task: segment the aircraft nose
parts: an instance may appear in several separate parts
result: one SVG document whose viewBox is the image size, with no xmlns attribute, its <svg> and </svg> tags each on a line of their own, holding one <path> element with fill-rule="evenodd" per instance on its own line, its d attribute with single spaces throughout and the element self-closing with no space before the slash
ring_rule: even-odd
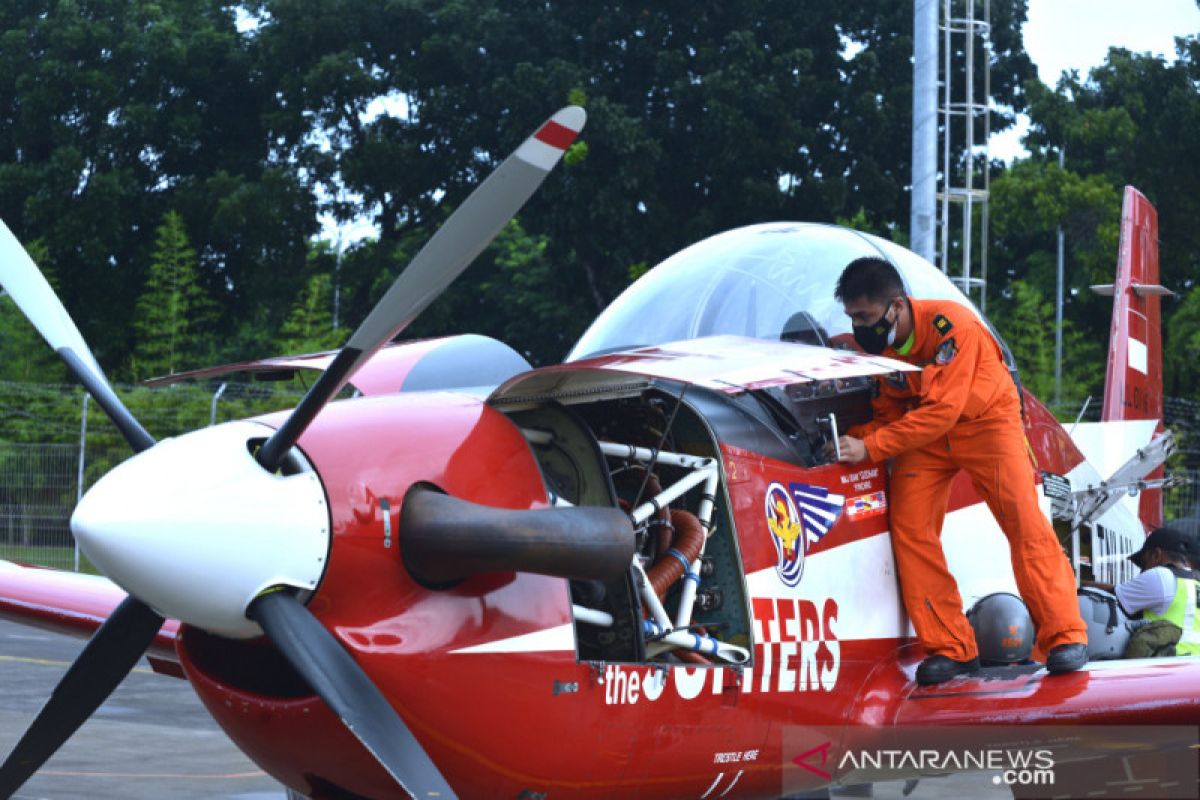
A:
<svg viewBox="0 0 1200 800">
<path fill-rule="evenodd" d="M 245 616 L 246 607 L 263 590 L 282 585 L 313 591 L 325 569 L 330 541 L 330 519 L 324 491 L 311 466 L 289 475 L 267 473 L 251 454 L 251 442 L 269 437 L 272 429 L 255 422 L 241 421 L 208 428 L 163 441 L 112 469 L 82 499 L 71 518 L 71 528 L 84 553 L 107 577 L 161 614 L 226 637 L 243 638 L 261 635 L 261 628 Z"/>
</svg>

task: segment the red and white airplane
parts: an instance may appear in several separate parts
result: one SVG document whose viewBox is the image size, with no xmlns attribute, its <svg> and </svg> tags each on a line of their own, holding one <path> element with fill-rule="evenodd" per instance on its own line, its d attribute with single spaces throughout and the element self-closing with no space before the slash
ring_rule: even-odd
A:
<svg viewBox="0 0 1200 800">
<path fill-rule="evenodd" d="M 911 366 L 846 350 L 850 324 L 832 294 L 841 267 L 860 255 L 884 256 L 898 267 L 912 295 L 968 301 L 937 268 L 889 241 L 835 226 L 781 223 L 731 230 L 679 252 L 635 283 L 595 321 L 564 364 L 532 370 L 499 342 L 469 336 L 384 347 L 466 267 L 534 191 L 584 124 L 583 111 L 559 111 L 490 176 L 437 233 L 339 353 L 242 365 L 233 369 L 321 369 L 320 377 L 294 411 L 223 424 L 155 443 L 116 397 L 64 309 L 13 235 L 0 224 L 0 282 L 120 428 L 137 454 L 100 480 L 82 500 L 71 522 L 81 547 L 107 579 L 0 563 L 0 616 L 91 639 L 0 770 L 0 797 L 14 793 L 100 704 L 144 654 L 157 671 L 187 679 L 234 744 L 296 794 L 313 797 L 708 798 L 778 797 L 792 789 L 879 781 L 878 766 L 829 758 L 854 739 L 892 732 L 914 747 L 937 727 L 1020 726 L 1034 744 L 1051 738 L 1044 724 L 1195 725 L 1200 716 L 1200 659 L 1094 662 L 1080 672 L 1048 677 L 1038 663 L 989 669 L 935 687 L 917 687 L 913 670 L 922 657 L 899 597 L 888 529 L 888 472 L 885 464 L 842 465 L 821 455 L 838 430 L 868 418 L 873 382 Z M 1128 576 L 1125 560 L 1162 514 L 1153 474 L 1171 446 L 1161 431 L 1161 357 L 1155 213 L 1140 193 L 1127 191 L 1103 422 L 1065 430 L 1036 398 L 1024 392 L 1028 437 L 1041 470 L 1060 477 L 1054 507 L 1079 575 L 1109 582 Z M 965 602 L 1015 587 L 1005 538 L 963 475 L 953 492 L 942 540 Z M 796 732 L 814 727 L 834 733 L 807 751 Z M 330 402 L 349 381 L 362 396 Z"/>
</svg>

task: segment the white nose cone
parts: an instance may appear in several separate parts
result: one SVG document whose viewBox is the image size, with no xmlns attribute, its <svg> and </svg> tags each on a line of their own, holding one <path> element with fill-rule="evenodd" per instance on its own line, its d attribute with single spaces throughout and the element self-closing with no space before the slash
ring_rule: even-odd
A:
<svg viewBox="0 0 1200 800">
<path fill-rule="evenodd" d="M 244 420 L 213 427 L 163 441 L 118 466 L 99 481 L 83 498 L 71 519 L 71 529 L 91 562 L 121 587 L 163 615 L 224 636 L 244 638 L 262 635 L 259 626 L 245 617 L 245 609 L 260 591 L 280 584 L 313 591 L 324 571 L 330 543 L 329 513 L 323 489 L 314 471 L 287 476 L 269 474 L 253 459 L 247 443 L 270 435 L 271 428 Z"/>
</svg>

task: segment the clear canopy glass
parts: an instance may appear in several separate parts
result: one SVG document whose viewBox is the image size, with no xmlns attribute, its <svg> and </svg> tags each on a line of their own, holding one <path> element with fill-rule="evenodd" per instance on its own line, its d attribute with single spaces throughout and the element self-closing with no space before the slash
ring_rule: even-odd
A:
<svg viewBox="0 0 1200 800">
<path fill-rule="evenodd" d="M 974 306 L 941 271 L 912 252 L 878 237 L 836 226 L 807 223 L 771 223 L 740 228 L 710 237 L 666 259 L 625 290 L 594 322 L 572 350 L 567 361 L 618 350 L 715 335 L 735 335 L 771 339 L 789 338 L 810 343 L 842 343 L 850 340 L 851 326 L 833 292 L 840 273 L 849 262 L 863 256 L 884 257 L 897 267 L 911 296 L 954 300 L 975 311 Z"/>
</svg>

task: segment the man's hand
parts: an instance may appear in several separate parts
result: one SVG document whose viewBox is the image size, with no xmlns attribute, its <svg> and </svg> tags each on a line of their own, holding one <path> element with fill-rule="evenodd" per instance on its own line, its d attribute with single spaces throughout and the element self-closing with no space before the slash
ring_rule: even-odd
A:
<svg viewBox="0 0 1200 800">
<path fill-rule="evenodd" d="M 855 464 L 865 460 L 869 457 L 864 442 L 860 439 L 850 436 L 842 435 L 838 441 L 839 447 L 841 452 L 839 461 L 844 463 Z"/>
</svg>

